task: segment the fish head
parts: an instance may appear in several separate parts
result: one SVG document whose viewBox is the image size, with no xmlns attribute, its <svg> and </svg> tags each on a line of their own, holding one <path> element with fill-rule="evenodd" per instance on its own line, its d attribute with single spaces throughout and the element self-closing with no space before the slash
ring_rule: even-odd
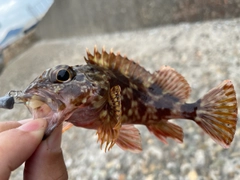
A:
<svg viewBox="0 0 240 180">
<path fill-rule="evenodd" d="M 78 117 L 75 115 L 73 116 L 74 112 L 80 112 L 79 109 L 87 110 L 90 109 L 99 109 L 103 105 L 107 98 L 108 85 L 106 80 L 104 81 L 105 77 L 106 76 L 102 73 L 87 65 L 67 66 L 69 65 L 60 65 L 46 70 L 38 77 L 21 93 L 16 97 L 18 101 L 23 102 L 28 108 L 32 114 L 34 119 L 39 118 L 46 118 L 48 122 L 48 126 L 45 133 L 45 137 L 49 136 L 55 127 L 61 124 L 62 122 L 67 120 L 71 117 Z M 88 118 L 85 118 L 88 122 L 92 120 Z M 84 117 L 82 117 L 82 121 L 84 122 Z"/>
</svg>

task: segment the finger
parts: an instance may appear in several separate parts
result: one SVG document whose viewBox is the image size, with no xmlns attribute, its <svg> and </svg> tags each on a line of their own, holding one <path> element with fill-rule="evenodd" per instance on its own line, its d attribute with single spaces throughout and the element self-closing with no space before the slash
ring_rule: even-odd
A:
<svg viewBox="0 0 240 180">
<path fill-rule="evenodd" d="M 33 119 L 23 119 L 25 120 L 17 121 L 8 121 L 0 122 L 0 133 L 7 130 L 19 127 L 20 126 L 23 124 L 24 124 L 32 120 Z"/>
<path fill-rule="evenodd" d="M 5 122 L 0 122 L 0 133 L 7 130 L 11 129 L 16 128 L 22 125 L 22 124 L 16 121 L 3 121 Z"/>
<path fill-rule="evenodd" d="M 68 177 L 67 172 L 61 148 L 62 125 L 58 126 L 47 139 L 43 141 L 34 153 L 27 161 L 25 164 L 24 175 L 24 179 L 27 180 L 36 179 L 34 180 L 46 179 L 44 180 L 53 179 L 63 180 L 68 179 Z"/>
<path fill-rule="evenodd" d="M 12 171 L 18 167 L 30 157 L 40 143 L 43 137 L 47 124 L 46 120 L 42 119 L 36 119 L 38 120 L 33 120 L 15 129 L 11 129 L 0 133 L 0 175 L 1 179 L 8 179 L 10 175 L 11 171 Z"/>
</svg>

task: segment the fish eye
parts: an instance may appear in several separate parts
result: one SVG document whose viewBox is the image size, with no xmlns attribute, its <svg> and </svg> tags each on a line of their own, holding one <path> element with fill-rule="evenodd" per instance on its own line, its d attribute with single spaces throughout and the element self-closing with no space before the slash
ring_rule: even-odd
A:
<svg viewBox="0 0 240 180">
<path fill-rule="evenodd" d="M 68 70 L 64 69 L 60 70 L 59 70 L 56 76 L 56 80 L 60 81 L 58 82 L 63 82 L 68 81 L 71 77 L 71 76 Z"/>
<path fill-rule="evenodd" d="M 49 78 L 50 81 L 54 83 L 60 83 L 69 82 L 75 75 L 75 73 L 73 69 L 72 68 L 72 67 L 65 65 L 60 65 L 51 70 Z"/>
</svg>

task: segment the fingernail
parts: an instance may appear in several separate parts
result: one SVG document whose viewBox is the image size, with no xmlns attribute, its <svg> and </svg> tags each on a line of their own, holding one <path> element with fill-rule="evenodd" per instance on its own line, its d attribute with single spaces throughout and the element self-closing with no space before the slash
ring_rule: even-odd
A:
<svg viewBox="0 0 240 180">
<path fill-rule="evenodd" d="M 38 120 L 33 120 L 28 122 L 17 128 L 18 129 L 22 131 L 28 132 L 35 131 L 39 130 L 45 127 L 46 125 L 46 123 L 44 119 L 36 119 Z"/>
</svg>

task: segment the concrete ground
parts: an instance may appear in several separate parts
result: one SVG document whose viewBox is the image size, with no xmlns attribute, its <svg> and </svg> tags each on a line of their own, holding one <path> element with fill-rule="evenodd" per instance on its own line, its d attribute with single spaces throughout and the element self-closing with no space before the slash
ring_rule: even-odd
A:
<svg viewBox="0 0 240 180">
<path fill-rule="evenodd" d="M 206 92 L 226 79 L 231 79 L 234 83 L 237 94 L 240 94 L 240 83 L 239 79 L 240 75 L 240 40 L 240 28 L 239 27 L 240 19 L 222 20 L 201 23 L 172 25 L 139 31 L 92 36 L 83 38 L 75 37 L 70 39 L 66 39 L 46 41 L 40 41 L 32 47 L 9 63 L 0 76 L 0 95 L 3 95 L 10 90 L 23 90 L 37 76 L 41 74 L 45 69 L 60 64 L 68 64 L 72 65 L 85 63 L 83 57 L 85 54 L 85 48 L 89 48 L 91 52 L 96 44 L 100 50 L 103 45 L 109 51 L 112 47 L 115 52 L 119 52 L 138 62 L 147 69 L 152 72 L 159 69 L 160 65 L 168 65 L 174 68 L 186 78 L 192 88 L 192 92 L 189 102 L 192 102 L 203 96 Z M 152 135 L 148 131 L 145 127 L 137 126 L 140 129 L 142 138 L 143 152 L 138 154 L 126 152 L 115 146 L 111 151 L 106 153 L 99 149 L 99 145 L 94 131 L 75 127 L 63 134 L 62 146 L 69 175 L 69 179 L 74 180 L 88 179 L 125 180 L 145 179 L 149 180 L 154 179 L 184 179 L 192 180 L 211 179 L 215 180 L 222 179 L 240 179 L 240 155 L 239 151 L 240 129 L 237 129 L 233 143 L 229 149 L 224 149 L 212 141 L 197 125 L 190 121 L 176 120 L 175 122 L 182 126 L 185 134 L 184 143 L 179 145 L 169 139 L 169 145 L 164 145 Z M 18 120 L 32 116 L 26 108 L 19 105 L 13 110 L 0 110 L 0 120 Z M 11 179 L 22 179 L 22 167 L 12 173 Z"/>
</svg>

